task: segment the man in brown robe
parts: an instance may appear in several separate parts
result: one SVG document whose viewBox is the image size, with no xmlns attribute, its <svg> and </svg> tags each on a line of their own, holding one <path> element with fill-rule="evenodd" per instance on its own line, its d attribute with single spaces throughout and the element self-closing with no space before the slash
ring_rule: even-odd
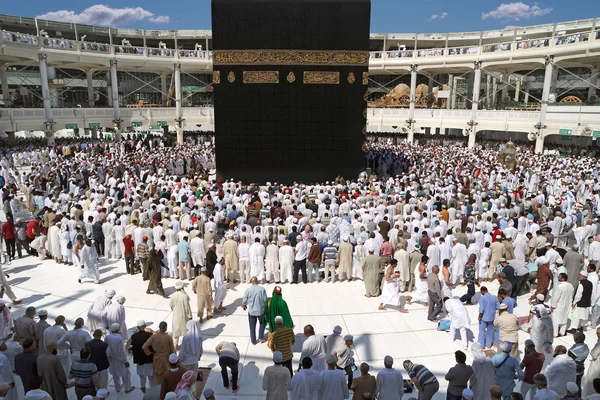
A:
<svg viewBox="0 0 600 400">
<path fill-rule="evenodd" d="M 58 346 L 56 341 L 51 341 L 46 344 L 46 353 L 40 355 L 37 359 L 37 369 L 38 373 L 43 379 L 42 389 L 51 395 L 52 400 L 68 400 L 67 388 L 70 387 L 59 357 L 57 353 Z"/>
<path fill-rule="evenodd" d="M 197 306 L 198 310 L 197 314 L 202 323 L 205 308 L 207 311 L 207 319 L 211 319 L 212 317 L 214 305 L 213 307 L 212 287 L 211 289 L 210 279 L 207 275 L 207 267 L 202 267 L 200 272 L 202 273 L 193 280 L 192 288 L 193 292 L 197 294 Z"/>
<path fill-rule="evenodd" d="M 163 287 L 161 277 L 161 267 L 166 267 L 162 261 L 162 259 L 156 249 L 150 250 L 150 256 L 146 264 L 146 268 L 144 272 L 144 280 L 148 279 L 149 281 L 146 293 L 155 292 L 161 295 L 166 298 L 168 297 L 165 293 Z"/>
<path fill-rule="evenodd" d="M 172 338 L 167 334 L 167 323 L 163 321 L 159 325 L 159 331 L 147 340 L 141 349 L 148 355 L 153 354 L 153 366 L 155 382 L 161 382 L 163 374 L 169 370 L 169 363 L 168 359 L 170 354 L 175 353 L 175 346 Z"/>
</svg>

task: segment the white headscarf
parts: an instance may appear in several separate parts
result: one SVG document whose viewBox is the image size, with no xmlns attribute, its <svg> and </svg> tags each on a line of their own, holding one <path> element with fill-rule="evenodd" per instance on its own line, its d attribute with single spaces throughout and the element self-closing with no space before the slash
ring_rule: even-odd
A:
<svg viewBox="0 0 600 400">
<path fill-rule="evenodd" d="M 194 355 L 201 355 L 202 349 L 202 343 L 201 345 L 203 339 L 201 335 L 199 321 L 190 320 L 186 323 L 186 327 L 188 331 L 186 335 L 182 338 L 182 348 L 184 343 L 184 342 L 188 342 L 189 347 Z"/>
</svg>

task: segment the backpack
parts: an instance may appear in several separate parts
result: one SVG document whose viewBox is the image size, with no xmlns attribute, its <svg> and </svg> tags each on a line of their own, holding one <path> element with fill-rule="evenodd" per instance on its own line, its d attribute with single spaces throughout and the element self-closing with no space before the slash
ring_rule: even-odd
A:
<svg viewBox="0 0 600 400">
<path fill-rule="evenodd" d="M 438 324 L 437 330 L 440 331 L 444 331 L 448 332 L 450 330 L 450 326 L 451 324 L 449 319 L 443 319 L 439 321 Z"/>
</svg>

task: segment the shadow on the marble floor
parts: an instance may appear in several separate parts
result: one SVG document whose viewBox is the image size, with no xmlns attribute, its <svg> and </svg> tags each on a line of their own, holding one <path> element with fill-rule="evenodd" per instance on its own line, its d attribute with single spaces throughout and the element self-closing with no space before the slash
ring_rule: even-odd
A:
<svg viewBox="0 0 600 400">
<path fill-rule="evenodd" d="M 233 314 L 237 309 L 241 307 L 243 300 L 243 298 L 238 298 L 233 302 L 228 304 L 224 304 L 225 311 L 220 313 L 215 313 L 213 314 L 213 318 L 217 318 L 229 316 Z M 215 307 L 217 306 L 215 303 Z"/>
<path fill-rule="evenodd" d="M 119 273 L 112 275 L 107 278 L 102 278 L 101 276 L 101 282 L 104 283 L 105 283 L 112 280 L 124 275 L 128 275 L 124 272 L 120 272 L 122 273 Z"/>
<path fill-rule="evenodd" d="M 223 323 L 221 323 L 216 326 L 212 328 L 204 329 L 203 330 L 201 326 L 201 331 L 202 335 L 214 338 L 214 337 L 218 337 L 223 331 L 225 326 L 227 326 Z"/>
<path fill-rule="evenodd" d="M 11 286 L 15 286 L 30 280 L 30 277 L 19 277 L 17 278 L 11 279 L 10 284 Z"/>
<path fill-rule="evenodd" d="M 255 361 L 251 361 L 246 364 L 242 364 L 240 376 L 238 380 L 241 381 L 243 377 L 244 382 L 250 383 L 251 382 L 261 382 L 262 380 L 259 373 L 259 369 L 256 365 Z"/>
<path fill-rule="evenodd" d="M 30 270 L 38 266 L 40 264 L 28 264 L 30 265 L 25 265 L 12 268 L 6 272 L 10 273 L 8 274 L 17 274 L 25 271 Z"/>
</svg>

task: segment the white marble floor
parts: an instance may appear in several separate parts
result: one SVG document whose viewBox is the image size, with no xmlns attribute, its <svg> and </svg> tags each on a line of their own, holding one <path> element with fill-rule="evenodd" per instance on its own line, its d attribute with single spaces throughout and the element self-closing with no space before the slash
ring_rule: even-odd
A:
<svg viewBox="0 0 600 400">
<path fill-rule="evenodd" d="M 302 329 L 307 324 L 312 324 L 318 333 L 330 333 L 334 325 L 342 326 L 344 334 L 354 334 L 354 355 L 357 365 L 363 362 L 370 363 L 373 375 L 383 368 L 383 359 L 387 354 L 395 358 L 395 368 L 402 370 L 402 361 L 408 359 L 425 365 L 438 376 L 441 388 L 435 399 L 444 399 L 447 384 L 443 376 L 454 363 L 454 352 L 462 347 L 457 343 L 451 342 L 447 333 L 437 331 L 437 325 L 426 320 L 427 310 L 420 304 L 408 305 L 409 314 L 402 314 L 395 310 L 377 311 L 378 299 L 365 299 L 363 282 L 283 285 L 283 297 L 287 301 L 295 323 L 297 335 L 293 365 L 297 366 L 303 336 Z M 126 297 L 127 327 L 134 327 L 138 319 L 146 320 L 149 327 L 156 329 L 161 321 L 172 322 L 167 298 L 145 294 L 146 284 L 139 275 L 126 275 L 124 261 L 102 260 L 100 286 L 89 283 L 77 284 L 78 271 L 73 266 L 59 265 L 49 260 L 40 263 L 37 258 L 27 257 L 4 266 L 5 272 L 10 274 L 10 282 L 16 295 L 23 300 L 23 304 L 11 307 L 15 318 L 22 315 L 26 307 L 31 305 L 48 310 L 50 323 L 58 315 L 65 315 L 69 329 L 77 317 L 85 317 L 92 301 L 110 287 Z M 214 389 L 219 399 L 230 399 L 233 393 L 223 388 L 214 347 L 222 340 L 236 341 L 241 354 L 240 385 L 237 399 L 265 399 L 261 384 L 262 370 L 272 364 L 271 353 L 265 344 L 253 346 L 250 342 L 247 316 L 240 306 L 247 285 L 238 285 L 229 290 L 225 301 L 226 311 L 201 325 L 204 338 L 204 353 L 200 366 L 213 368 L 206 386 Z M 138 389 L 128 394 L 116 393 L 111 383 L 109 388 L 111 392 L 110 399 L 142 399 L 134 366 L 132 368 L 133 380 Z M 527 315 L 529 308 L 525 298 L 521 298 L 515 312 L 518 316 Z M 477 337 L 477 306 L 469 306 L 473 333 Z M 168 295 L 173 293 L 175 280 L 169 279 L 162 281 Z M 190 297 L 194 316 L 196 310 L 195 297 L 186 282 L 186 291 Z M 595 335 L 589 330 L 587 341 L 591 348 L 596 340 Z M 453 295 L 463 295 L 466 288 L 458 287 Z M 571 337 L 557 341 L 570 346 L 572 341 Z M 275 285 L 265 285 L 269 296 Z M 521 331 L 520 343 L 529 336 Z M 496 292 L 496 283 L 489 285 L 491 291 Z M 468 350 L 469 363 L 473 360 Z"/>
</svg>

